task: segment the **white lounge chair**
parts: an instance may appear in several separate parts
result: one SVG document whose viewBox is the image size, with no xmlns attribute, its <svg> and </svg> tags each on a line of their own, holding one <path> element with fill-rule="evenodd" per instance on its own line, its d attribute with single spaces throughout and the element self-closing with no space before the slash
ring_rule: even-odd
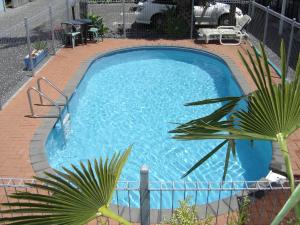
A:
<svg viewBox="0 0 300 225">
<path fill-rule="evenodd" d="M 238 45 L 242 43 L 243 38 L 248 36 L 245 30 L 245 27 L 250 23 L 251 19 L 251 17 L 247 15 L 244 15 L 243 17 L 237 20 L 237 22 L 236 26 L 220 26 L 216 28 L 199 28 L 198 31 L 198 40 L 203 40 L 203 38 L 207 44 L 210 40 L 219 40 L 220 44 L 225 45 Z M 236 40 L 239 42 L 235 43 L 224 43 L 223 40 Z"/>
</svg>

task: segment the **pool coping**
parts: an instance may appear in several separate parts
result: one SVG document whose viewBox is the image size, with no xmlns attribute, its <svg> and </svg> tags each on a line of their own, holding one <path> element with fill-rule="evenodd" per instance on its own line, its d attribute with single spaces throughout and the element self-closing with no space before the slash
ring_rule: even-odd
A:
<svg viewBox="0 0 300 225">
<path fill-rule="evenodd" d="M 64 88 L 63 92 L 71 98 L 73 93 L 75 93 L 77 87 L 89 68 L 96 59 L 116 52 L 121 51 L 139 48 L 151 48 L 155 47 L 178 48 L 197 51 L 212 55 L 224 61 L 230 70 L 241 90 L 246 94 L 250 93 L 251 90 L 244 76 L 236 64 L 229 56 L 215 52 L 216 51 L 199 48 L 195 48 L 178 45 L 153 44 L 151 45 L 135 45 L 112 49 L 96 54 L 81 62 L 80 67 L 68 82 Z M 30 162 L 36 175 L 41 177 L 45 176 L 44 172 L 55 173 L 48 162 L 44 147 L 48 136 L 56 122 L 58 118 L 45 118 L 32 137 L 29 150 Z M 286 175 L 284 161 L 277 143 L 273 142 L 272 160 L 269 166 L 269 169 L 282 175 Z M 160 218 L 164 218 L 163 215 L 169 216 L 171 210 L 169 209 L 157 210 L 151 209 L 151 218 L 155 223 Z M 126 218 L 130 217 L 134 220 L 131 222 L 139 222 L 139 209 L 135 208 L 125 209 L 129 207 L 122 207 L 122 212 L 128 212 L 128 216 L 124 215 Z M 221 204 L 218 211 L 218 215 L 228 211 L 228 206 L 226 207 L 227 204 Z M 57 110 L 54 108 L 48 112 L 48 115 L 54 114 Z M 55 101 L 59 102 L 63 102 L 64 98 L 61 96 Z M 211 205 L 215 204 L 214 202 L 209 204 Z M 218 200 L 216 204 L 220 204 Z M 220 202 L 226 201 L 225 199 Z M 117 206 L 113 206 L 115 209 Z"/>
</svg>

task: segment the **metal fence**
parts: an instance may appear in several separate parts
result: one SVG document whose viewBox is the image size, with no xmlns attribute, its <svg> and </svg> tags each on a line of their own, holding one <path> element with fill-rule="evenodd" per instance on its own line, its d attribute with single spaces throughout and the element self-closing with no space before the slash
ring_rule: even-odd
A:
<svg viewBox="0 0 300 225">
<path fill-rule="evenodd" d="M 287 181 L 273 182 L 266 181 L 244 182 L 157 182 L 149 181 L 149 172 L 145 166 L 141 170 L 140 182 L 119 182 L 115 192 L 114 199 L 111 207 L 116 213 L 133 222 L 138 222 L 143 225 L 158 224 L 169 219 L 179 207 L 178 200 L 185 200 L 194 206 L 199 220 L 204 220 L 210 218 L 210 222 L 205 224 L 216 224 L 220 225 L 231 224 L 239 224 L 239 217 L 245 216 L 243 224 L 256 225 L 269 225 L 290 195 L 290 189 Z M 26 191 L 36 193 L 42 193 L 43 191 L 34 188 L 30 188 L 26 183 L 33 183 L 37 181 L 32 179 L 0 178 L 0 203 L 14 201 L 8 195 L 18 191 Z M 292 224 L 295 218 L 292 211 L 282 224 Z M 11 215 L 0 215 L 5 217 L 13 216 Z M 201 204 L 199 199 L 203 199 Z M 212 199 L 211 196 L 217 196 Z"/>
<path fill-rule="evenodd" d="M 29 18 L 25 18 L 21 21 L 7 29 L 2 30 L 0 29 L 0 104 L 0 110 L 6 101 L 30 78 L 39 67 L 35 67 L 32 70 L 25 65 L 24 60 L 26 56 L 30 56 L 33 49 L 37 42 L 47 42 L 46 52 L 48 56 L 43 60 L 44 62 L 62 46 L 62 33 L 60 23 L 67 19 L 67 6 L 65 1 L 63 1 L 58 4 L 44 7 L 44 9 L 33 16 Z"/>
<path fill-rule="evenodd" d="M 170 10 L 175 6 L 169 3 L 168 6 L 161 7 L 164 11 L 168 11 L 173 18 L 170 22 L 164 18 L 164 23 L 158 15 L 154 18 L 150 19 L 151 18 L 146 19 L 143 23 L 137 22 L 137 16 L 141 8 L 137 4 L 137 0 L 108 0 L 110 1 L 102 0 L 81 0 L 76 4 L 86 5 L 86 14 L 93 14 L 100 15 L 103 19 L 104 24 L 109 28 L 109 32 L 106 33 L 105 37 L 116 38 L 145 38 L 149 39 L 164 38 L 172 38 L 177 36 L 183 38 L 190 38 L 190 29 L 187 29 L 186 26 L 181 26 L 179 31 L 172 29 L 171 24 L 176 26 L 175 21 L 177 14 L 177 10 Z M 152 13 L 153 7 L 143 9 L 143 12 L 146 14 Z M 159 6 L 163 6 L 165 4 L 159 4 Z M 83 10 L 80 14 L 84 14 Z"/>
<path fill-rule="evenodd" d="M 142 9 L 144 14 L 151 14 L 151 7 L 141 9 L 135 0 L 67 0 L 57 2 L 52 7 L 45 6 L 45 9 L 32 17 L 20 22 L 6 30 L 0 30 L 0 108 L 17 90 L 27 80 L 34 74 L 34 70 L 32 71 L 26 70 L 23 62 L 24 58 L 32 50 L 34 42 L 41 41 L 46 41 L 49 55 L 54 54 L 56 50 L 62 46 L 62 41 L 61 22 L 73 18 L 81 18 L 86 16 L 90 13 L 103 17 L 104 25 L 108 27 L 109 31 L 104 35 L 108 38 L 135 38 L 153 39 L 164 38 L 168 39 L 181 38 L 196 38 L 199 25 L 195 25 L 194 8 L 200 5 L 199 0 L 192 0 L 190 5 L 191 9 L 186 11 L 188 12 L 185 18 L 179 18 L 179 14 L 177 10 L 168 10 L 167 6 L 164 9 L 168 11 L 168 16 L 163 18 L 155 17 L 149 17 L 144 21 L 138 16 Z M 233 5 L 242 10 L 243 14 L 248 14 L 253 18 L 247 29 L 250 42 L 258 48 L 259 42 L 263 42 L 267 48 L 267 53 L 270 60 L 275 66 L 280 67 L 279 52 L 281 39 L 286 43 L 288 61 L 290 66 L 289 73 L 292 74 L 297 62 L 300 49 L 300 23 L 283 16 L 272 10 L 257 3 L 253 0 L 219 0 L 218 2 L 230 5 Z M 174 0 L 168 0 L 168 4 L 175 9 Z M 163 5 L 166 0 L 156 0 Z M 23 24 L 26 20 L 26 26 Z"/>
<path fill-rule="evenodd" d="M 268 7 L 263 6 L 259 4 L 254 1 L 251 1 L 250 5 L 250 13 L 252 20 L 248 27 L 248 31 L 250 35 L 250 39 L 257 47 L 259 41 L 263 43 L 267 47 L 267 51 L 269 59 L 273 62 L 275 66 L 280 67 L 280 45 L 282 39 L 285 44 L 287 52 L 287 59 L 289 67 L 290 67 L 289 74 L 292 75 L 296 65 L 299 56 L 300 48 L 300 24 L 294 18 L 293 20 L 282 15 L 272 10 Z"/>
<path fill-rule="evenodd" d="M 197 35 L 197 30 L 199 26 L 195 25 L 195 19 L 194 10 L 190 10 L 190 23 L 184 26 L 179 22 L 185 18 L 177 19 L 179 15 L 177 11 L 169 12 L 171 20 L 163 18 L 162 24 L 157 24 L 153 15 L 151 16 L 155 10 L 153 8 L 158 6 L 147 7 L 140 9 L 135 0 L 80 0 L 81 4 L 86 4 L 86 12 L 102 16 L 104 23 L 110 30 L 105 37 L 123 38 L 121 37 L 132 38 L 145 38 L 149 39 L 164 38 L 195 38 Z M 275 66 L 279 67 L 280 44 L 282 39 L 285 42 L 287 51 L 289 65 L 291 69 L 290 74 L 295 68 L 300 49 L 300 23 L 286 17 L 264 6 L 257 3 L 253 0 L 218 0 L 213 2 L 217 2 L 235 6 L 242 10 L 243 14 L 247 14 L 251 16 L 252 20 L 247 29 L 250 36 L 250 40 L 257 48 L 260 42 L 264 43 L 267 48 L 268 57 L 273 62 Z M 138 15 L 140 10 L 143 10 L 143 15 L 150 15 L 142 22 Z M 192 0 L 191 7 L 199 6 L 200 1 Z M 175 2 L 173 1 L 154 1 L 159 2 Z M 174 29 L 178 26 L 178 30 Z M 160 6 L 160 8 L 166 8 Z"/>
</svg>

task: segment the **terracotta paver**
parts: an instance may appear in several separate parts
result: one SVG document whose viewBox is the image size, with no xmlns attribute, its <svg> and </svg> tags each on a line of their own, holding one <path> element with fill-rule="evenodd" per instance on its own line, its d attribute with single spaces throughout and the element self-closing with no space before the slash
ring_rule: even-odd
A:
<svg viewBox="0 0 300 225">
<path fill-rule="evenodd" d="M 244 75 L 246 80 L 251 88 L 255 88 L 253 82 L 242 64 L 238 54 L 239 49 L 243 54 L 249 46 L 245 44 L 238 46 L 224 46 L 212 44 L 206 45 L 196 43 L 192 40 L 178 40 L 174 41 L 166 40 L 141 40 L 127 39 L 123 40 L 117 39 L 105 39 L 103 43 L 85 45 L 76 47 L 75 49 L 61 49 L 36 75 L 7 105 L 0 113 L 0 177 L 16 177 L 29 178 L 34 174 L 29 159 L 29 147 L 32 136 L 41 123 L 43 119 L 34 119 L 26 117 L 29 113 L 29 108 L 27 100 L 27 88 L 31 86 L 36 86 L 36 80 L 38 77 L 45 76 L 59 87 L 63 89 L 67 82 L 79 68 L 81 62 L 95 55 L 95 54 L 114 49 L 142 45 L 157 45 L 159 44 L 183 46 L 206 50 L 212 50 L 218 53 L 228 55 L 238 67 Z M 289 146 L 293 160 L 293 167 L 297 175 L 300 175 L 300 131 L 291 137 Z M 51 98 L 57 99 L 57 93 L 48 88 L 44 88 Z M 39 107 L 39 112 L 44 113 L 48 111 L 50 107 Z M 38 103 L 37 96 L 33 98 L 34 103 Z"/>
</svg>

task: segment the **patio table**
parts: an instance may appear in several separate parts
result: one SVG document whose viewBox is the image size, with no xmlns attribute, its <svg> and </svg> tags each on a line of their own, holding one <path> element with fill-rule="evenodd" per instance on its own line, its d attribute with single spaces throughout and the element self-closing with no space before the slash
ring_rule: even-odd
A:
<svg viewBox="0 0 300 225">
<path fill-rule="evenodd" d="M 73 19 L 75 20 L 70 20 L 66 21 L 66 22 L 71 24 L 75 26 L 80 26 L 82 28 L 81 31 L 84 39 L 84 43 L 87 44 L 88 33 L 88 29 L 89 25 L 92 25 L 92 21 L 89 19 Z"/>
</svg>

